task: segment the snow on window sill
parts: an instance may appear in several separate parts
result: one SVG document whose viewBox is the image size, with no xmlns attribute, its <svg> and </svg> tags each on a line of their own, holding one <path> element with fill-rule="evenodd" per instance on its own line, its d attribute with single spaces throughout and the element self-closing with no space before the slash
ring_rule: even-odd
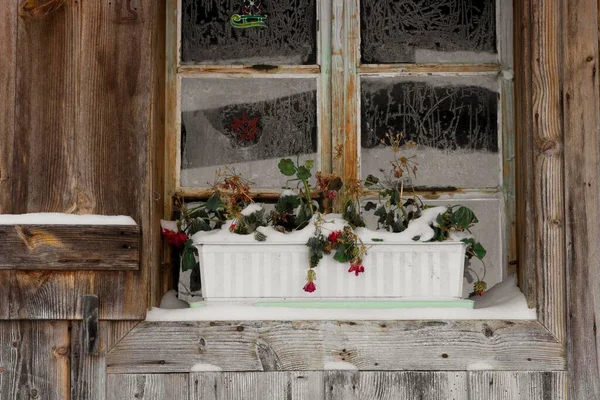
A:
<svg viewBox="0 0 600 400">
<path fill-rule="evenodd" d="M 475 309 L 455 308 L 414 308 L 358 309 L 346 308 L 342 309 L 322 308 L 258 307 L 248 303 L 208 303 L 201 307 L 181 309 L 173 309 L 177 307 L 182 307 L 183 302 L 177 301 L 165 301 L 168 296 L 174 297 L 173 291 L 166 294 L 161 305 L 168 308 L 152 308 L 147 315 L 147 321 L 185 321 L 268 320 L 537 320 L 536 310 L 528 308 L 525 297 L 516 286 L 516 279 L 512 277 L 488 290 L 483 296 L 475 298 Z"/>
</svg>

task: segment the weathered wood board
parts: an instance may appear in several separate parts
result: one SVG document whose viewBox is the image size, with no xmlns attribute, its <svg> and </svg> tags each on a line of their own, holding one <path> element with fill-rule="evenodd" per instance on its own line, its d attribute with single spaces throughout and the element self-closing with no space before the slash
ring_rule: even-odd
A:
<svg viewBox="0 0 600 400">
<path fill-rule="evenodd" d="M 600 236 L 600 134 L 600 80 L 598 76 L 599 60 L 599 3 L 595 0 L 574 0 L 562 3 L 562 13 L 567 17 L 563 21 L 561 30 L 564 53 L 563 71 L 564 87 L 561 99 L 564 110 L 565 150 L 565 212 L 566 241 L 569 250 L 566 259 L 567 286 L 566 291 L 569 300 L 564 305 L 568 310 L 566 317 L 568 329 L 567 349 L 570 355 L 569 359 L 570 399 L 600 398 L 600 334 L 597 327 L 600 322 L 600 258 L 598 253 Z"/>
<path fill-rule="evenodd" d="M 171 374 L 143 375 L 140 374 L 136 375 L 109 375 L 107 381 L 107 400 L 127 400 L 131 399 L 146 400 L 156 400 L 160 399 L 179 400 L 186 400 L 189 398 L 188 391 L 188 374 Z"/>
<path fill-rule="evenodd" d="M 139 226 L 104 226 L 98 225 L 88 226 L 50 225 L 0 225 L 0 269 L 29 270 L 137 270 L 139 266 Z"/>
<path fill-rule="evenodd" d="M 0 326 L 0 399 L 69 399 L 69 365 L 70 361 L 69 322 L 41 322 L 19 321 L 11 322 L 1 321 Z"/>
<path fill-rule="evenodd" d="M 142 322 L 110 351 L 107 360 L 108 373 L 171 373 L 188 372 L 198 363 L 215 365 L 225 371 L 273 371 L 322 370 L 329 362 L 346 362 L 361 370 L 464 370 L 473 367 L 502 370 L 563 370 L 565 366 L 564 346 L 556 342 L 553 336 L 535 321 L 510 322 L 502 321 L 402 321 L 324 322 L 299 321 L 287 322 Z"/>
<path fill-rule="evenodd" d="M 15 100 L 1 103 L 2 139 L 0 143 L 0 213 L 60 212 L 84 214 L 128 215 L 138 221 L 142 233 L 140 269 L 134 272 L 45 272 L 0 271 L 0 319 L 81 319 L 79 299 L 82 294 L 97 294 L 100 298 L 100 319 L 141 319 L 145 316 L 147 296 L 145 289 L 151 265 L 158 269 L 159 253 L 150 248 L 160 243 L 160 233 L 149 226 L 158 223 L 158 212 L 162 207 L 160 197 L 162 181 L 154 179 L 152 166 L 158 154 L 151 141 L 160 139 L 162 108 L 153 104 L 160 98 L 161 50 L 154 46 L 160 39 L 157 27 L 163 26 L 160 2 L 134 4 L 136 17 L 128 20 L 127 2 L 66 2 L 63 7 L 43 18 L 30 19 L 17 16 L 17 1 L 2 5 L 2 22 L 11 39 L 3 42 L 0 48 L 4 60 L 10 61 L 1 68 L 2 83 Z"/>
<path fill-rule="evenodd" d="M 225 372 L 205 372 L 191 373 L 189 377 L 189 388 L 190 400 L 248 399 L 261 399 L 316 400 L 324 398 L 324 389 L 323 372 L 314 371 L 310 372 L 253 372 L 247 373 Z"/>
<path fill-rule="evenodd" d="M 106 370 L 106 357 L 108 350 L 112 347 L 128 333 L 139 321 L 100 321 L 99 327 L 98 356 L 86 355 L 84 339 L 84 327 L 82 322 L 74 321 L 71 325 L 71 355 L 70 374 L 71 400 L 106 400 L 107 377 Z"/>
</svg>

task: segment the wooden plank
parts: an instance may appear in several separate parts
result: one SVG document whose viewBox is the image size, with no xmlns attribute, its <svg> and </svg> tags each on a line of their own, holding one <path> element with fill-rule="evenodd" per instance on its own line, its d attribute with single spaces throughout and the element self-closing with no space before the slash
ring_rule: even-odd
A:
<svg viewBox="0 0 600 400">
<path fill-rule="evenodd" d="M 361 372 L 359 377 L 358 384 L 359 399 L 404 400 L 422 399 L 435 400 L 468 400 L 467 373 L 463 371 L 443 372 L 437 372 L 433 371 L 421 372 L 407 371 L 409 372 Z"/>
<path fill-rule="evenodd" d="M 16 86 L 17 40 L 17 20 L 18 0 L 9 0 L 0 2 L 0 37 L 4 38 L 0 42 L 0 56 L 2 60 L 0 64 L 0 91 L 3 95 L 3 100 L 0 104 L 0 149 L 0 213 L 9 213 L 13 206 L 13 181 L 12 174 L 14 154 L 13 143 L 15 138 Z"/>
<path fill-rule="evenodd" d="M 473 371 L 468 373 L 469 399 L 478 400 L 478 399 L 495 400 L 567 400 L 567 372 L 511 372 L 489 371 Z M 580 397 L 580 399 L 590 399 L 594 397 Z"/>
<path fill-rule="evenodd" d="M 86 226 L 54 225 L 0 225 L 0 235 L 3 239 L 0 243 L 0 269 L 35 270 L 133 270 L 139 269 L 139 226 L 104 226 L 100 225 Z"/>
<path fill-rule="evenodd" d="M 476 75 L 497 75 L 501 70 L 501 66 L 495 63 L 493 64 L 375 64 L 361 65 L 358 69 L 359 74 L 367 76 L 372 75 L 385 75 L 392 74 L 397 75 L 399 74 L 409 76 L 453 76 Z"/>
<path fill-rule="evenodd" d="M 534 321 L 357 321 L 335 322 L 307 321 L 285 322 L 143 322 L 110 351 L 107 361 L 108 373 L 164 373 L 189 372 L 194 365 L 199 363 L 215 365 L 225 371 L 262 371 L 268 368 L 260 355 L 266 348 L 273 359 L 277 359 L 276 368 L 283 371 L 322 370 L 326 363 L 337 361 L 350 363 L 360 370 L 464 370 L 470 367 L 485 365 L 486 369 L 507 370 L 563 370 L 565 366 L 564 346 L 557 342 L 551 333 Z"/>
<path fill-rule="evenodd" d="M 98 356 L 85 355 L 84 334 L 84 327 L 82 322 L 71 322 L 71 362 L 70 366 L 71 386 L 71 400 L 106 400 L 106 355 L 109 349 L 111 348 L 127 334 L 139 321 L 100 321 L 99 326 Z"/>
<path fill-rule="evenodd" d="M 544 0 L 531 3 L 533 35 L 532 62 L 532 82 L 533 130 L 534 146 L 532 150 L 534 155 L 534 214 L 527 222 L 535 225 L 536 258 L 535 263 L 537 267 L 538 315 L 541 323 L 546 326 L 562 343 L 566 338 L 565 259 L 566 255 L 565 236 L 563 131 L 562 126 L 561 57 L 559 44 L 561 39 L 561 1 L 556 0 L 550 1 Z"/>
<path fill-rule="evenodd" d="M 189 398 L 188 393 L 188 374 L 163 374 L 159 375 L 109 375 L 107 379 L 107 400 L 127 400 L 131 399 L 146 400 L 166 399 L 173 400 L 186 400 Z"/>
<path fill-rule="evenodd" d="M 60 9 L 41 19 L 18 18 L 16 117 L 16 126 L 13 153 L 15 158 L 10 173 L 13 180 L 11 195 L 13 200 L 11 208 L 2 211 L 16 214 L 41 211 L 72 212 L 77 206 L 77 184 L 75 119 L 77 114 L 76 97 L 76 76 L 77 72 L 76 41 L 79 29 L 76 6 L 69 2 Z"/>
<path fill-rule="evenodd" d="M 8 322 L 2 321 L 0 325 L 0 399 L 69 399 L 69 322 L 36 322 L 22 321 Z"/>
<path fill-rule="evenodd" d="M 348 371 L 341 370 L 337 371 L 324 371 L 325 400 L 359 400 L 358 389 L 359 371 Z"/>
<path fill-rule="evenodd" d="M 344 0 L 334 0 L 332 3 L 331 26 L 331 109 L 331 148 L 333 153 L 332 158 L 332 172 L 343 178 L 344 168 L 344 148 L 345 144 L 344 127 L 345 100 L 344 95 L 345 88 L 344 83 L 344 30 L 343 26 Z"/>
<path fill-rule="evenodd" d="M 563 72 L 564 86 L 563 93 L 565 142 L 566 240 L 569 250 L 566 261 L 569 318 L 567 347 L 569 356 L 570 399 L 585 399 L 600 398 L 600 337 L 597 327 L 600 320 L 600 259 L 598 255 L 598 240 L 600 236 L 600 228 L 596 222 L 600 217 L 600 208 L 598 197 L 600 186 L 600 119 L 599 115 L 600 101 L 598 70 L 600 54 L 598 48 L 599 5 L 596 0 L 576 0 L 563 3 L 563 41 L 564 55 Z"/>
<path fill-rule="evenodd" d="M 269 399 L 308 400 L 324 399 L 323 372 L 249 372 L 245 373 L 233 372 L 211 372 L 191 373 L 189 379 L 189 385 L 190 400 L 258 399 L 265 400 Z"/>
<path fill-rule="evenodd" d="M 358 178 L 359 160 L 358 155 L 359 131 L 359 112 L 360 84 L 357 69 L 360 64 L 360 9 L 359 0 L 345 0 L 343 16 L 343 27 L 344 31 L 343 35 L 344 75 L 344 117 L 343 121 L 344 125 L 342 130 L 344 137 L 344 153 L 343 158 L 344 166 L 343 173 L 339 175 L 347 182 L 352 179 Z"/>
<path fill-rule="evenodd" d="M 532 69 L 533 59 L 532 48 L 534 44 L 531 16 L 531 6 L 529 2 L 521 2 L 515 5 L 515 70 L 520 72 L 515 75 L 515 123 L 516 171 L 534 171 L 533 160 L 534 137 L 533 132 L 533 88 Z M 518 173 L 515 178 L 516 188 L 516 213 L 518 248 L 518 267 L 519 285 L 526 297 L 529 306 L 533 308 L 537 306 L 537 262 L 536 249 L 537 241 L 532 239 L 536 236 L 534 184 L 535 173 Z"/>
<path fill-rule="evenodd" d="M 142 263 L 148 267 L 144 271 L 148 273 L 147 281 L 149 285 L 149 306 L 159 306 L 163 294 L 167 292 L 169 288 L 163 288 L 161 282 L 162 258 L 162 248 L 165 244 L 160 231 L 160 219 L 164 217 L 164 199 L 165 145 L 166 83 L 166 1 L 151 2 L 154 8 L 152 11 L 153 33 L 151 48 L 153 53 L 151 57 L 154 61 L 153 66 L 150 93 L 151 115 L 148 162 L 149 196 L 146 201 L 150 202 L 147 213 L 142 214 L 149 218 L 145 225 L 151 227 L 143 237 L 142 246 L 144 250 L 142 257 Z"/>
<path fill-rule="evenodd" d="M 177 72 L 183 76 L 196 76 L 208 74 L 242 76 L 268 76 L 274 78 L 280 78 L 286 76 L 292 76 L 296 77 L 300 74 L 305 75 L 316 75 L 320 74 L 320 67 L 308 65 L 288 66 L 280 65 L 276 66 L 262 65 L 251 66 L 227 65 L 183 65 L 178 68 Z"/>
</svg>

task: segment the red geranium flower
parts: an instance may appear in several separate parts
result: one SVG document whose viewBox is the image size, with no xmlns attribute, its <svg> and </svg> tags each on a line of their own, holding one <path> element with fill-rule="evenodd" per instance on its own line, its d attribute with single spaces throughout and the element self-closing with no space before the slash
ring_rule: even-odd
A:
<svg viewBox="0 0 600 400">
<path fill-rule="evenodd" d="M 234 223 L 232 223 L 229 229 L 232 233 L 233 232 L 235 231 L 236 224 Z"/>
<path fill-rule="evenodd" d="M 338 231 L 331 232 L 328 237 L 328 240 L 333 243 L 337 243 L 337 242 L 339 238 L 342 234 L 343 232 L 338 230 Z"/>
<path fill-rule="evenodd" d="M 327 195 L 327 196 L 330 200 L 334 200 L 336 198 L 337 194 L 337 192 L 333 190 L 330 190 Z"/>
<path fill-rule="evenodd" d="M 310 281 L 306 283 L 306 284 L 303 288 L 304 291 L 307 292 L 311 293 L 315 291 L 316 290 L 316 286 L 313 281 Z"/>
<path fill-rule="evenodd" d="M 356 277 L 357 276 L 361 273 L 364 273 L 365 270 L 363 264 L 362 266 L 362 261 L 361 259 L 357 259 L 352 261 L 351 262 L 351 266 L 348 271 L 349 272 L 351 273 L 354 272 Z"/>
<path fill-rule="evenodd" d="M 169 244 L 174 246 L 178 248 L 183 248 L 185 244 L 188 240 L 189 238 L 187 234 L 183 232 L 175 232 L 170 230 L 164 229 L 163 228 L 162 233 L 166 239 Z"/>
</svg>

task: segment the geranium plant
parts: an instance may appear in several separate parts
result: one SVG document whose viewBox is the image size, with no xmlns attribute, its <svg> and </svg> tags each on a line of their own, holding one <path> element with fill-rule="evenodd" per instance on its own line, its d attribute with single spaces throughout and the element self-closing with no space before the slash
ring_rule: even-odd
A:
<svg viewBox="0 0 600 400">
<path fill-rule="evenodd" d="M 167 241 L 174 246 L 182 249 L 182 270 L 185 271 L 198 266 L 194 254 L 195 248 L 190 237 L 200 231 L 227 229 L 233 234 L 246 235 L 252 234 L 257 241 L 267 240 L 268 226 L 281 233 L 310 229 L 315 231 L 307 241 L 309 268 L 303 290 L 311 293 L 317 290 L 316 280 L 317 276 L 316 269 L 323 258 L 330 255 L 338 262 L 347 264 L 347 272 L 358 276 L 366 271 L 367 267 L 363 264 L 368 248 L 357 233 L 357 228 L 366 227 L 365 213 L 372 213 L 377 221 L 377 229 L 393 233 L 414 232 L 409 227 L 427 212 L 425 231 L 434 233 L 426 236 L 417 235 L 411 238 L 415 241 L 461 241 L 467 245 L 466 253 L 467 261 L 465 271 L 469 280 L 472 273 L 477 275 L 468 262 L 473 257 L 483 260 L 486 254 L 484 247 L 472 236 L 471 229 L 478 221 L 472 210 L 461 205 L 432 210 L 430 205 L 424 204 L 415 191 L 413 182 L 416 177 L 417 167 L 413 157 L 403 156 L 401 150 L 415 146 L 399 135 L 387 137 L 386 142 L 391 147 L 393 154 L 389 170 L 382 170 L 382 177 L 369 175 L 364 182 L 357 179 L 350 179 L 344 184 L 338 176 L 320 171 L 313 176 L 314 163 L 310 160 L 301 163 L 298 159 L 283 158 L 278 163 L 279 171 L 288 178 L 285 188 L 271 211 L 267 213 L 263 207 L 253 203 L 250 191 L 251 183 L 231 168 L 218 171 L 209 197 L 206 201 L 187 205 L 179 198 L 176 203 L 180 212 L 180 218 L 172 222 L 163 222 L 163 233 Z M 474 293 L 481 294 L 486 290 L 485 274 L 474 283 Z M 374 193 L 378 195 L 378 202 L 369 201 L 361 208 L 363 197 Z M 327 214 L 334 209 L 335 204 L 341 215 Z M 373 243 L 384 239 L 369 238 Z"/>
</svg>

